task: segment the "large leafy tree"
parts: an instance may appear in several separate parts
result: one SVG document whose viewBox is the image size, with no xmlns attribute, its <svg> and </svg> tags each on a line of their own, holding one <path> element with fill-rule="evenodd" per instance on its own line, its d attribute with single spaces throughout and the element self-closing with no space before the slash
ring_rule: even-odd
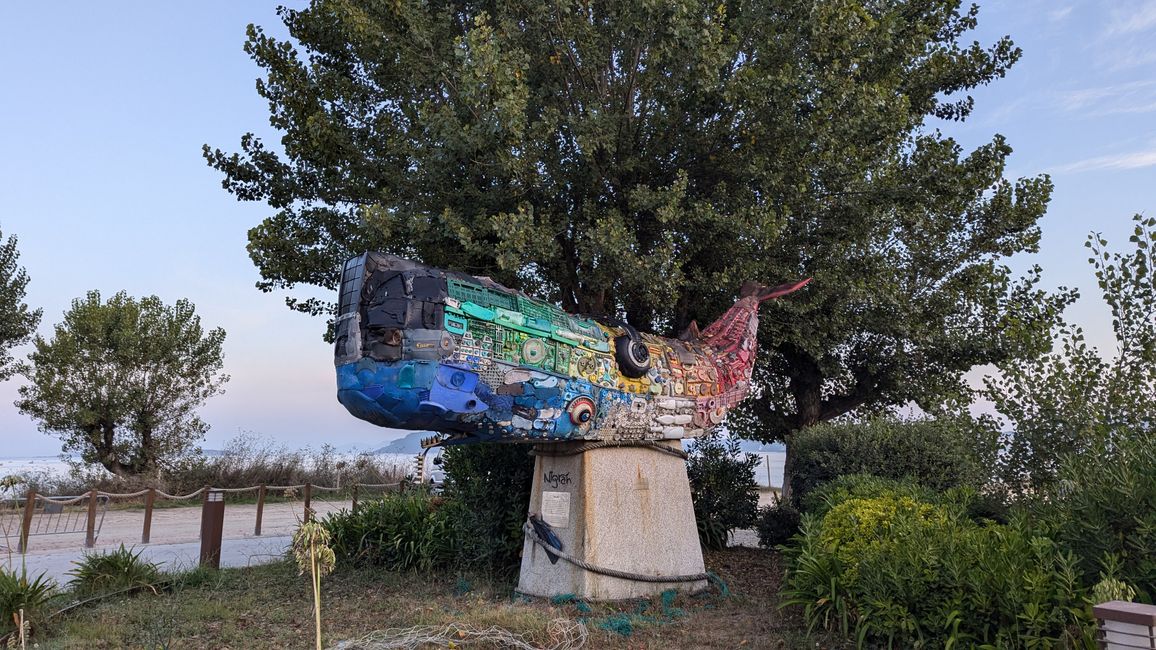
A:
<svg viewBox="0 0 1156 650">
<path fill-rule="evenodd" d="M 275 212 L 250 232 L 249 250 L 268 290 L 310 285 L 335 289 L 341 259 L 367 249 L 380 249 L 495 278 L 579 311 L 623 315 L 637 325 L 674 333 L 693 320 L 710 321 L 732 300 L 741 281 L 815 277 L 807 291 L 767 307 L 761 330 L 760 395 L 730 426 L 748 436 L 769 440 L 854 410 L 945 400 L 962 392 L 961 374 L 970 367 L 1040 351 L 1051 319 L 1070 295 L 1048 296 L 1035 289 L 1036 271 L 1017 281 L 1000 260 L 1035 248 L 1051 188 L 1048 178 L 1004 179 L 1010 148 L 1001 136 L 969 153 L 929 125 L 930 120 L 966 120 L 973 107 L 967 91 L 1003 76 L 1021 53 L 1007 37 L 988 45 L 964 42 L 978 15 L 957 0 L 785 0 L 773 2 L 491 2 L 314 0 L 307 9 L 279 12 L 292 38 L 284 42 L 251 25 L 245 49 L 265 72 L 256 89 L 269 103 L 272 126 L 283 134 L 278 148 L 246 133 L 236 154 L 205 146 L 204 155 L 238 199 L 266 202 Z M 289 297 L 290 307 L 313 314 L 330 314 L 330 302 Z"/>
<path fill-rule="evenodd" d="M 19 257 L 16 237 L 12 236 L 5 240 L 0 230 L 0 381 L 5 380 L 12 376 L 16 370 L 16 363 L 10 352 L 11 348 L 29 341 L 41 318 L 41 310 L 30 310 L 25 300 L 28 277 L 25 269 L 17 264 Z"/>
<path fill-rule="evenodd" d="M 41 431 L 61 437 L 64 451 L 78 453 L 83 464 L 99 463 L 113 473 L 122 476 L 150 474 L 191 451 L 209 428 L 196 411 L 209 397 L 221 393 L 229 377 L 222 373 L 224 332 L 219 328 L 205 332 L 191 302 L 180 299 L 171 307 L 153 295 L 137 300 L 120 291 L 105 303 L 97 291 L 74 301 L 56 328 L 52 339 L 36 336 L 26 374 L 29 384 L 21 387 L 17 408 L 38 421 Z"/>
</svg>

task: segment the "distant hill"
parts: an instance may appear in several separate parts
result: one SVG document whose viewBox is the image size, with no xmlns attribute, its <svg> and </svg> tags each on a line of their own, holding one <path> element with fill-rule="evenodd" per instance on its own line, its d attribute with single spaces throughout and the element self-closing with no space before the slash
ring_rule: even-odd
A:
<svg viewBox="0 0 1156 650">
<path fill-rule="evenodd" d="M 740 448 L 745 452 L 785 452 L 786 448 L 782 443 L 762 443 L 750 440 L 743 439 L 740 443 Z"/>
<path fill-rule="evenodd" d="M 374 454 L 415 454 L 420 453 L 422 449 L 420 442 L 422 438 L 430 437 L 433 432 L 425 431 L 416 431 L 408 434 L 404 437 L 393 441 L 388 444 L 373 451 Z"/>
</svg>

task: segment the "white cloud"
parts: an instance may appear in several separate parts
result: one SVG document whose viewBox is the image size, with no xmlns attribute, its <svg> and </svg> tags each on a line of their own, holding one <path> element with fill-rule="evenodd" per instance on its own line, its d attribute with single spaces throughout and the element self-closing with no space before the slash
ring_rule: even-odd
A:
<svg viewBox="0 0 1156 650">
<path fill-rule="evenodd" d="M 1117 154 L 1091 158 L 1061 166 L 1052 171 L 1059 173 L 1074 173 L 1098 170 L 1129 170 L 1156 166 L 1156 149 Z"/>
<path fill-rule="evenodd" d="M 1101 0 L 1098 15 L 1104 16 L 1104 21 L 1094 41 L 1098 59 L 1106 71 L 1116 71 L 1149 66 L 1156 61 L 1156 49 L 1152 46 L 1156 33 L 1156 0 Z"/>
<path fill-rule="evenodd" d="M 1063 7 L 1057 8 L 1048 12 L 1048 19 L 1052 22 L 1057 22 L 1061 21 L 1068 16 L 1072 12 L 1074 8 L 1071 4 Z"/>
<path fill-rule="evenodd" d="M 1107 33 L 1111 35 L 1128 34 L 1147 31 L 1156 27 L 1156 0 L 1147 0 L 1140 2 L 1123 2 L 1116 4 L 1112 14 L 1112 20 L 1108 27 Z"/>
<path fill-rule="evenodd" d="M 1143 80 L 1112 85 L 1080 89 L 1059 93 L 1058 98 L 1060 106 L 1066 111 L 1084 113 L 1091 116 L 1133 113 L 1144 113 L 1156 111 L 1156 80 Z"/>
</svg>

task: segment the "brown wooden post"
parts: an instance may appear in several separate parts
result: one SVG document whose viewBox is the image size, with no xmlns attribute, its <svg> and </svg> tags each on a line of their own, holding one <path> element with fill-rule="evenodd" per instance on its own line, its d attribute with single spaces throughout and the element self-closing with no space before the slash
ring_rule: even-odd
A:
<svg viewBox="0 0 1156 650">
<path fill-rule="evenodd" d="M 224 493 L 219 491 L 208 492 L 202 508 L 201 529 L 200 565 L 219 569 L 223 530 L 224 508 Z"/>
<path fill-rule="evenodd" d="M 150 543 L 152 518 L 155 500 L 155 489 L 150 488 L 146 495 L 144 520 L 142 534 L 142 544 L 146 544 Z"/>
<path fill-rule="evenodd" d="M 312 485 L 308 481 L 304 486 L 304 520 L 309 522 L 312 518 L 311 507 Z"/>
<path fill-rule="evenodd" d="M 87 517 L 86 533 L 85 548 L 92 548 L 95 546 L 96 536 L 96 516 L 98 492 L 95 488 L 89 491 L 89 497 Z"/>
<path fill-rule="evenodd" d="M 352 512 L 356 513 L 358 502 L 358 483 L 354 481 L 352 488 Z"/>
<path fill-rule="evenodd" d="M 211 485 L 207 485 L 202 487 L 202 510 L 208 502 L 209 496 L 211 489 Z M 204 539 L 200 535 L 204 534 L 203 533 L 203 525 L 199 533 L 199 539 Z"/>
<path fill-rule="evenodd" d="M 256 517 L 254 533 L 255 536 L 260 536 L 261 532 L 263 511 L 267 488 L 265 484 L 260 484 L 258 492 L 258 497 L 256 511 Z"/>
<path fill-rule="evenodd" d="M 26 500 L 21 525 L 18 549 L 19 553 L 26 553 L 31 529 L 32 519 L 34 513 L 36 498 L 36 493 L 34 488 L 29 488 L 26 495 Z"/>
</svg>

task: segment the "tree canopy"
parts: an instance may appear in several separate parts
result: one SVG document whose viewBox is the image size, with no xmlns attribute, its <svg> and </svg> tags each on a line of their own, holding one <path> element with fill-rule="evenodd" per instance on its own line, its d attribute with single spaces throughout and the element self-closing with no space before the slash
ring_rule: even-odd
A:
<svg viewBox="0 0 1156 650">
<path fill-rule="evenodd" d="M 19 253 L 17 249 L 17 238 L 12 236 L 5 240 L 0 230 L 0 381 L 8 379 L 17 371 L 16 363 L 10 352 L 11 348 L 28 342 L 40 321 L 41 310 L 30 310 L 25 300 L 28 277 L 25 269 L 17 264 Z"/>
<path fill-rule="evenodd" d="M 1000 135 L 971 152 L 934 128 L 934 120 L 966 120 L 973 108 L 969 90 L 1002 77 L 1021 53 L 1006 36 L 988 45 L 966 42 L 979 10 L 948 0 L 569 3 L 315 0 L 304 10 L 279 10 L 292 38 L 283 42 L 250 25 L 245 50 L 264 71 L 256 89 L 269 103 L 271 125 L 282 134 L 279 148 L 246 133 L 236 154 L 205 146 L 204 155 L 239 200 L 266 202 L 275 212 L 249 232 L 249 250 L 266 290 L 337 286 L 342 259 L 371 248 L 497 279 L 580 312 L 624 316 L 635 325 L 670 333 L 719 315 L 743 282 L 815 277 L 807 291 L 764 307 L 758 379 L 762 394 L 728 422 L 733 431 L 768 441 L 856 409 L 884 409 L 915 400 L 928 405 L 963 395 L 962 374 L 971 367 L 1039 352 L 1048 345 L 1048 328 L 1071 294 L 1048 295 L 1036 288 L 1037 270 L 1017 280 L 1002 261 L 1014 253 L 1035 250 L 1052 185 L 1046 176 L 1009 180 L 1003 175 L 1011 148 Z M 288 297 L 289 307 L 312 314 L 331 314 L 329 301 Z"/>
<path fill-rule="evenodd" d="M 137 300 L 121 291 L 104 303 L 99 292 L 92 291 L 83 299 L 74 300 L 63 321 L 55 326 L 53 339 L 36 336 L 29 366 L 24 372 L 30 384 L 19 388 L 18 409 L 36 420 L 41 431 L 61 437 L 64 451 L 78 453 L 83 464 L 99 463 L 113 474 L 125 476 L 151 473 L 192 451 L 209 427 L 195 412 L 209 397 L 222 393 L 229 376 L 222 374 L 224 331 L 218 328 L 205 332 L 191 302 L 182 299 L 169 307 L 154 295 Z"/>
</svg>

